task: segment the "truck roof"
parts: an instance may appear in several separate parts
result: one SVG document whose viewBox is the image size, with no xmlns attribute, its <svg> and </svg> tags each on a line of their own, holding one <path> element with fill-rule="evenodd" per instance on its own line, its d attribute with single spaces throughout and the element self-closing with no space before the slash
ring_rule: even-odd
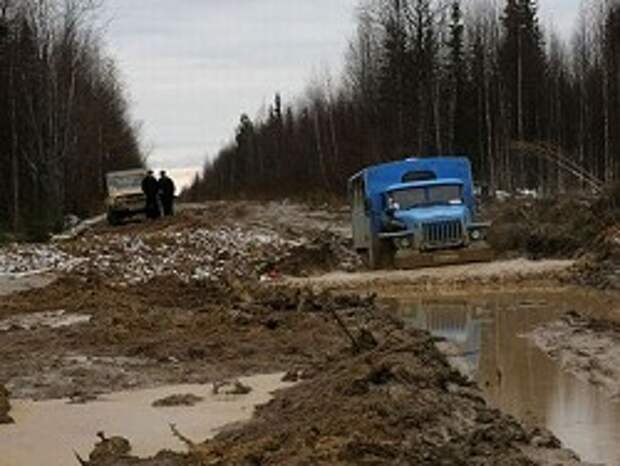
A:
<svg viewBox="0 0 620 466">
<path fill-rule="evenodd" d="M 426 181 L 422 181 L 403 183 L 399 183 L 391 185 L 386 188 L 386 191 L 393 191 L 398 190 L 419 188 L 436 186 L 453 185 L 458 185 L 462 186 L 464 184 L 463 180 L 454 178 L 445 178 L 439 179 Z"/>
<path fill-rule="evenodd" d="M 368 167 L 358 172 L 349 178 L 352 181 L 368 172 L 375 171 L 384 171 L 392 169 L 392 168 L 397 170 L 410 163 L 413 168 L 416 162 L 421 162 L 425 164 L 446 165 L 446 166 L 454 164 L 456 161 L 469 164 L 469 159 L 465 156 L 438 156 L 434 157 L 424 157 L 420 158 L 412 157 L 393 161 Z"/>
</svg>

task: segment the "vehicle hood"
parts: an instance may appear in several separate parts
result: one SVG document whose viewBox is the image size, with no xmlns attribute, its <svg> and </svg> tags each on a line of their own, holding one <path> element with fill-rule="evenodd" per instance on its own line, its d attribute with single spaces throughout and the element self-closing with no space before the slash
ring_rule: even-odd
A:
<svg viewBox="0 0 620 466">
<path fill-rule="evenodd" d="M 127 203 L 144 202 L 145 196 L 142 190 L 128 189 L 118 189 L 111 192 L 108 196 L 107 203 L 110 205 L 117 205 Z"/>
<path fill-rule="evenodd" d="M 114 198 L 132 196 L 142 195 L 144 194 L 140 188 L 136 188 L 138 189 L 126 189 L 120 190 L 116 189 L 112 190 L 109 194 L 110 197 Z"/>
<path fill-rule="evenodd" d="M 401 210 L 394 212 L 394 218 L 406 224 L 409 229 L 415 229 L 422 223 L 447 221 L 454 220 L 466 220 L 469 214 L 466 205 L 461 205 L 451 206 L 441 205 L 443 206 L 424 207 L 405 210 Z"/>
</svg>

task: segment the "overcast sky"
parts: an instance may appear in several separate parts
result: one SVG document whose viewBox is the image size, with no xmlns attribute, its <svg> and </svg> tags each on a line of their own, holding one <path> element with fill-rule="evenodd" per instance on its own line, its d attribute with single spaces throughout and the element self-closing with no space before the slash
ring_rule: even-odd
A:
<svg viewBox="0 0 620 466">
<path fill-rule="evenodd" d="M 327 67 L 337 72 L 341 67 L 347 42 L 354 32 L 356 0 L 107 0 L 106 14 L 111 20 L 107 34 L 107 44 L 112 55 L 117 61 L 132 103 L 132 116 L 143 123 L 144 142 L 153 148 L 149 162 L 152 167 L 179 168 L 201 166 L 207 155 L 212 156 L 233 136 L 240 114 L 244 112 L 254 117 L 260 108 L 270 103 L 276 91 L 282 92 L 284 103 L 302 92 L 310 77 Z M 550 21 L 562 32 L 568 34 L 575 19 L 579 0 L 539 0 L 544 24 Z"/>
</svg>

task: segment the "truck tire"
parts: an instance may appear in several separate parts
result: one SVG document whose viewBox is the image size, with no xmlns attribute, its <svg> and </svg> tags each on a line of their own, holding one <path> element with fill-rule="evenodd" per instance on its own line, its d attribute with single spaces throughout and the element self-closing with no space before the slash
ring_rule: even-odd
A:
<svg viewBox="0 0 620 466">
<path fill-rule="evenodd" d="M 107 216 L 107 220 L 109 225 L 113 226 L 117 226 L 120 225 L 121 221 L 120 215 L 113 211 L 108 211 Z"/>
<path fill-rule="evenodd" d="M 378 270 L 386 268 L 394 268 L 395 249 L 391 241 L 373 240 L 369 249 L 368 249 L 366 254 L 367 258 L 366 265 L 372 270 Z"/>
</svg>

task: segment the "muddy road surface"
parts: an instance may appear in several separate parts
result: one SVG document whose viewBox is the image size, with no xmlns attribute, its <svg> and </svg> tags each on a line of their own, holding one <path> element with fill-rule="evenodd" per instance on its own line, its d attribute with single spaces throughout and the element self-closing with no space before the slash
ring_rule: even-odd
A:
<svg viewBox="0 0 620 466">
<path fill-rule="evenodd" d="M 152 222 L 133 222 L 114 228 L 98 222 L 46 245 L 11 245 L 0 250 L 0 388 L 10 393 L 15 424 L 0 425 L 0 452 L 9 445 L 25 445 L 50 425 L 31 421 L 45 418 L 46 409 L 63 419 L 85 419 L 80 437 L 69 433 L 56 443 L 57 464 L 67 464 L 76 449 L 85 462 L 94 465 L 300 464 L 581 464 L 573 449 L 588 461 L 601 461 L 565 435 L 565 448 L 552 430 L 553 423 L 497 402 L 484 385 L 490 381 L 460 370 L 452 355 L 464 351 L 428 326 L 415 324 L 408 310 L 411 300 L 464 297 L 469 306 L 486 307 L 476 301 L 498 292 L 549 297 L 570 293 L 571 260 L 535 261 L 520 259 L 412 271 L 368 272 L 351 248 L 347 209 L 312 209 L 291 203 L 206 203 L 181 210 L 176 217 Z M 534 332 L 575 308 L 550 305 L 540 312 L 546 316 L 523 327 L 523 333 Z M 134 420 L 104 421 L 115 401 L 125 403 L 136 399 Z M 613 319 L 616 295 L 598 293 L 596 299 L 604 304 L 590 311 L 603 319 Z M 213 402 L 222 412 L 221 420 L 197 429 L 201 419 L 190 417 Z M 149 415 L 157 418 L 150 443 L 136 434 L 136 425 L 151 424 Z M 153 407 L 152 403 L 166 397 L 194 402 L 172 407 Z M 529 316 L 523 309 L 498 304 L 493 313 Z M 226 413 L 226 401 L 235 401 L 245 414 Z M 266 391 L 251 383 L 264 377 L 273 380 Z M 542 351 L 535 349 L 563 373 L 568 373 Z M 249 394 L 235 382 L 248 380 Z M 457 319 L 467 315 L 469 308 L 456 310 Z M 87 439 L 98 447 L 90 452 Z M 435 312 L 425 301 L 424 311 Z M 554 351 L 539 344 L 548 354 Z"/>
<path fill-rule="evenodd" d="M 568 311 L 559 318 L 537 328 L 528 336 L 553 359 L 557 361 L 563 369 L 575 375 L 586 383 L 599 387 L 611 400 L 620 401 L 620 323 L 603 319 L 589 317 L 574 311 Z"/>
<path fill-rule="evenodd" d="M 490 262 L 465 264 L 412 270 L 364 271 L 353 274 L 339 271 L 312 277 L 290 277 L 287 282 L 294 286 L 308 286 L 318 290 L 349 291 L 373 291 L 384 297 L 409 295 L 423 293 L 459 294 L 465 292 L 518 289 L 553 288 L 569 275 L 575 261 L 567 260 L 554 260 L 534 261 L 526 259 L 506 259 Z"/>
</svg>

